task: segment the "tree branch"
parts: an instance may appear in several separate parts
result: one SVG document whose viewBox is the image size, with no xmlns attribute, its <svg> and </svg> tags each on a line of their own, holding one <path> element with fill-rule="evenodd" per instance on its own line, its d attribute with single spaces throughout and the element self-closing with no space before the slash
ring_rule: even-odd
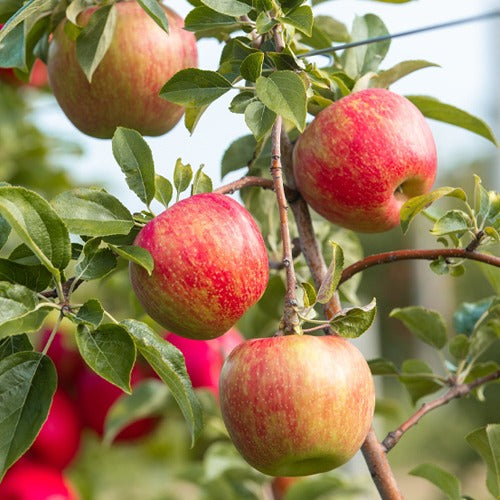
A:
<svg viewBox="0 0 500 500">
<path fill-rule="evenodd" d="M 469 383 L 464 383 L 455 385 L 440 397 L 428 403 L 424 403 L 417 412 L 413 415 L 399 427 L 394 431 L 388 433 L 381 445 L 386 453 L 390 451 L 399 441 L 405 432 L 417 424 L 424 415 L 437 408 L 446 404 L 452 400 L 466 395 L 476 388 L 489 382 L 500 379 L 500 369 L 490 374 L 479 378 Z"/>
<path fill-rule="evenodd" d="M 220 187 L 214 190 L 213 192 L 223 194 L 233 194 L 235 191 L 240 190 L 246 187 L 251 187 L 255 186 L 270 190 L 274 189 L 273 181 L 269 179 L 264 178 L 255 176 L 247 176 L 242 178 L 228 184 Z"/>
<path fill-rule="evenodd" d="M 369 256 L 345 268 L 340 279 L 339 285 L 348 280 L 356 274 L 370 267 L 383 264 L 404 260 L 435 260 L 443 256 L 445 259 L 456 258 L 473 260 L 500 267 L 500 258 L 495 256 L 459 248 L 450 249 L 444 248 L 442 249 L 419 250 L 413 249 L 409 249 L 386 252 Z"/>
</svg>

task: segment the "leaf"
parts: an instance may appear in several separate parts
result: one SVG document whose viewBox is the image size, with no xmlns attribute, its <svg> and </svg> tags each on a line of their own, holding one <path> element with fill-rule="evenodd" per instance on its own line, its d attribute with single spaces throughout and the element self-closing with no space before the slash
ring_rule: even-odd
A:
<svg viewBox="0 0 500 500">
<path fill-rule="evenodd" d="M 0 215 L 0 250 L 4 246 L 8 239 L 11 231 L 11 227 L 10 226 L 4 217 Z"/>
<path fill-rule="evenodd" d="M 258 141 L 264 138 L 270 131 L 276 119 L 276 114 L 272 111 L 260 101 L 254 101 L 247 106 L 245 112 L 245 122 L 253 134 L 256 140 Z"/>
<path fill-rule="evenodd" d="M 334 475 L 322 474 L 315 476 L 302 478 L 298 481 L 292 483 L 287 491 L 285 496 L 286 500 L 303 500 L 340 499 L 345 499 L 352 498 L 357 488 L 350 485 L 341 475 Z"/>
<path fill-rule="evenodd" d="M 84 245 L 83 256 L 77 263 L 75 267 L 75 274 L 77 279 L 90 280 L 98 279 L 102 278 L 111 272 L 115 268 L 117 263 L 116 258 L 112 251 L 108 248 L 98 248 L 99 241 L 91 240 Z"/>
<path fill-rule="evenodd" d="M 462 500 L 460 482 L 457 477 L 437 466 L 432 464 L 421 464 L 409 472 L 409 474 L 426 479 L 436 486 L 451 500 Z"/>
<path fill-rule="evenodd" d="M 312 36 L 312 31 L 314 18 L 312 10 L 310 6 L 306 5 L 302 5 L 298 7 L 287 13 L 287 15 L 281 18 L 280 17 L 280 21 L 286 24 L 290 25 L 294 27 L 301 32 L 308 36 Z"/>
<path fill-rule="evenodd" d="M 134 225 L 132 216 L 125 206 L 116 198 L 105 191 L 100 189 L 78 188 L 60 194 L 53 199 L 51 203 L 55 210 L 67 225 L 71 233 L 95 237 L 119 234 L 128 234 Z"/>
<path fill-rule="evenodd" d="M 397 64 L 391 68 L 380 72 L 370 80 L 370 87 L 387 88 L 400 79 L 418 70 L 430 67 L 439 67 L 439 65 L 434 63 L 423 60 L 407 60 L 409 61 L 404 61 Z"/>
<path fill-rule="evenodd" d="M 400 373 L 392 361 L 380 358 L 376 358 L 368 361 L 368 364 L 370 368 L 372 375 L 396 375 Z"/>
<path fill-rule="evenodd" d="M 400 222 L 403 232 L 406 233 L 411 222 L 416 215 L 436 201 L 443 197 L 452 197 L 457 198 L 463 201 L 467 200 L 466 195 L 462 188 L 445 187 L 441 187 L 429 193 L 411 198 L 405 202 L 400 211 Z"/>
<path fill-rule="evenodd" d="M 80 13 L 84 11 L 88 6 L 86 0 L 73 0 L 67 7 L 65 11 L 66 17 L 70 22 L 76 26 L 78 26 L 78 21 L 77 19 Z"/>
<path fill-rule="evenodd" d="M 376 302 L 375 297 L 368 305 L 361 307 L 346 308 L 339 313 L 329 322 L 331 326 L 340 336 L 350 338 L 356 338 L 363 334 L 372 324 L 376 314 Z"/>
<path fill-rule="evenodd" d="M 467 358 L 469 351 L 471 343 L 470 339 L 464 334 L 460 334 L 453 337 L 449 344 L 449 350 L 451 355 L 458 360 L 462 360 Z"/>
<path fill-rule="evenodd" d="M 46 289 L 52 281 L 52 276 L 46 268 L 40 265 L 25 265 L 17 263 L 7 259 L 0 259 L 0 281 L 8 281 L 12 283 L 17 283 L 35 291 L 40 292 Z"/>
<path fill-rule="evenodd" d="M 172 185 L 169 180 L 162 176 L 157 174 L 155 177 L 155 199 L 164 205 L 165 208 L 167 208 L 172 198 L 173 193 L 173 189 Z"/>
<path fill-rule="evenodd" d="M 104 310 L 101 303 L 96 299 L 89 299 L 79 308 L 78 313 L 74 316 L 75 322 L 80 323 L 92 328 L 97 328 L 101 323 L 103 319 L 104 314 Z"/>
<path fill-rule="evenodd" d="M 185 108 L 184 123 L 187 130 L 188 130 L 192 135 L 201 117 L 207 109 L 208 105 L 203 106 L 195 107 L 189 107 Z"/>
<path fill-rule="evenodd" d="M 134 245 L 127 245 L 121 246 L 109 245 L 110 248 L 120 256 L 124 258 L 129 261 L 139 265 L 145 269 L 149 275 L 151 275 L 154 267 L 154 261 L 149 251 L 141 247 Z"/>
<path fill-rule="evenodd" d="M 37 309 L 38 301 L 36 293 L 20 285 L 6 282 L 0 282 L 0 338 L 11 335 L 36 331 L 41 328 L 45 318 L 49 312 L 49 308 L 43 308 Z"/>
<path fill-rule="evenodd" d="M 251 5 L 248 5 L 247 3 L 236 0 L 201 0 L 203 4 L 215 11 L 229 16 L 239 17 L 248 14 L 252 9 Z"/>
<path fill-rule="evenodd" d="M 258 14 L 255 24 L 255 27 L 258 34 L 264 35 L 270 32 L 278 23 L 278 21 L 270 16 L 268 12 L 263 11 Z"/>
<path fill-rule="evenodd" d="M 423 361 L 415 359 L 408 359 L 403 362 L 399 379 L 405 386 L 414 404 L 421 398 L 442 389 L 442 385 L 438 382 L 429 366 Z"/>
<path fill-rule="evenodd" d="M 250 91 L 243 91 L 236 95 L 232 100 L 229 107 L 229 110 L 234 113 L 244 113 L 248 105 L 256 99 L 254 93 Z"/>
<path fill-rule="evenodd" d="M 76 57 L 78 62 L 89 82 L 91 82 L 93 74 L 104 57 L 112 41 L 116 24 L 117 16 L 117 11 L 115 5 L 111 4 L 97 9 L 90 18 L 88 23 L 81 31 L 76 41 Z"/>
<path fill-rule="evenodd" d="M 122 127 L 118 127 L 115 132 L 112 141 L 112 150 L 115 158 L 126 178 L 127 185 L 148 207 L 155 195 L 155 174 L 153 156 L 150 148 L 139 132 L 134 130 Z M 155 2 L 157 6 L 156 0 L 149 0 Z"/>
<path fill-rule="evenodd" d="M 208 105 L 232 88 L 231 82 L 217 72 L 192 68 L 179 71 L 170 78 L 163 87 L 160 92 L 160 96 L 174 103 L 189 107 L 198 107 Z"/>
<path fill-rule="evenodd" d="M 169 29 L 168 20 L 164 10 L 160 5 L 157 0 L 137 0 L 140 5 L 143 9 L 159 27 L 163 29 L 167 33 L 169 33 Z"/>
<path fill-rule="evenodd" d="M 110 323 L 100 325 L 96 330 L 90 330 L 87 326 L 80 324 L 77 329 L 76 338 L 77 343 L 80 353 L 88 365 L 100 376 L 121 389 L 127 393 L 131 393 L 130 376 L 136 357 L 136 349 L 134 343 L 123 326 Z"/>
<path fill-rule="evenodd" d="M 480 455 L 487 465 L 487 478 L 486 483 L 489 491 L 496 499 L 500 494 L 500 424 L 489 424 L 487 426 L 477 429 L 466 436 L 466 440 L 471 447 Z"/>
<path fill-rule="evenodd" d="M 241 76 L 246 80 L 252 82 L 256 82 L 257 78 L 261 76 L 264 59 L 264 53 L 260 51 L 249 54 L 242 62 L 240 68 Z"/>
<path fill-rule="evenodd" d="M 405 308 L 397 308 L 391 311 L 389 316 L 401 320 L 410 331 L 421 340 L 426 343 L 437 349 L 442 349 L 445 345 L 447 341 L 446 328 L 444 319 L 438 312 L 418 306 L 410 306 Z"/>
<path fill-rule="evenodd" d="M 177 192 L 176 201 L 179 201 L 179 195 L 183 192 L 188 188 L 193 176 L 192 169 L 190 164 L 183 164 L 179 157 L 176 162 L 174 169 L 174 186 Z"/>
<path fill-rule="evenodd" d="M 476 324 L 481 317 L 489 308 L 493 301 L 494 297 L 489 297 L 473 303 L 466 302 L 462 303 L 458 309 L 455 312 L 453 316 L 453 325 L 456 332 L 465 334 L 470 336 L 473 332 Z"/>
<path fill-rule="evenodd" d="M 57 383 L 57 377 L 55 368 L 50 358 L 40 353 L 24 351 L 12 354 L 0 361 L 0 420 L 1 424 L 0 441 L 0 481 L 7 470 L 31 445 L 47 417 Z"/>
<path fill-rule="evenodd" d="M 316 292 L 314 287 L 311 283 L 307 282 L 302 282 L 301 284 L 304 294 L 303 301 L 304 299 L 304 308 L 308 308 L 312 306 L 316 303 L 317 297 Z"/>
<path fill-rule="evenodd" d="M 257 142 L 253 135 L 247 135 L 237 139 L 228 147 L 224 153 L 221 164 L 221 177 L 224 178 L 228 173 L 248 166 L 248 165 L 253 158 L 257 146 Z"/>
<path fill-rule="evenodd" d="M 449 210 L 436 221 L 431 231 L 432 235 L 440 236 L 455 233 L 464 233 L 469 229 L 473 229 L 473 224 L 464 212 L 460 210 Z"/>
<path fill-rule="evenodd" d="M 0 361 L 11 355 L 19 352 L 28 351 L 33 351 L 33 347 L 27 335 L 23 333 L 21 334 L 13 335 L 0 339 Z"/>
<path fill-rule="evenodd" d="M 219 13 L 208 7 L 202 5 L 191 10 L 186 17 L 184 29 L 195 32 L 201 31 L 218 29 L 223 30 L 228 28 L 230 29 L 235 28 L 239 25 L 234 16 L 229 16 Z"/>
<path fill-rule="evenodd" d="M 58 279 L 60 274 L 59 270 L 64 268 L 68 265 L 71 255 L 71 245 L 67 228 L 64 223 L 46 200 L 39 195 L 22 187 L 0 186 L 0 212 L 25 245 L 35 254 L 43 265 Z"/>
<path fill-rule="evenodd" d="M 138 420 L 161 412 L 165 407 L 170 396 L 170 392 L 164 383 L 158 380 L 148 379 L 143 382 L 135 386 L 131 395 L 123 395 L 115 401 L 108 411 L 104 424 L 104 431 L 103 442 L 109 445 L 120 432 L 122 430 L 130 424 Z"/>
<path fill-rule="evenodd" d="M 178 404 L 191 430 L 192 444 L 196 440 L 203 426 L 203 418 L 201 406 L 193 391 L 191 382 L 186 370 L 184 358 L 181 352 L 171 344 L 161 338 L 145 324 L 129 318 L 121 323 L 128 331 L 134 340 L 140 352 L 155 371 L 167 385 Z"/>
<path fill-rule="evenodd" d="M 479 135 L 487 139 L 497 146 L 500 145 L 490 127 L 482 120 L 460 109 L 448 104 L 443 103 L 432 97 L 426 96 L 409 95 L 411 96 L 404 96 L 411 101 L 422 113 L 425 117 L 454 125 L 463 128 Z"/>
<path fill-rule="evenodd" d="M 344 263 L 344 258 L 342 248 L 334 242 L 330 240 L 330 244 L 332 248 L 332 259 L 330 265 L 317 293 L 317 301 L 322 304 L 328 303 L 331 299 L 336 290 L 342 274 Z"/>
<path fill-rule="evenodd" d="M 306 115 L 306 106 L 307 102 L 306 91 L 303 81 L 297 74 L 291 71 L 286 70 L 273 72 L 269 77 L 258 77 L 256 84 L 256 92 L 257 96 L 266 106 L 277 114 L 290 121 L 301 131 L 305 129 Z"/>
<path fill-rule="evenodd" d="M 213 188 L 212 181 L 208 175 L 204 173 L 202 169 L 203 169 L 204 165 L 201 165 L 195 174 L 194 177 L 191 191 L 191 195 L 197 194 L 201 193 L 212 192 Z"/>
</svg>

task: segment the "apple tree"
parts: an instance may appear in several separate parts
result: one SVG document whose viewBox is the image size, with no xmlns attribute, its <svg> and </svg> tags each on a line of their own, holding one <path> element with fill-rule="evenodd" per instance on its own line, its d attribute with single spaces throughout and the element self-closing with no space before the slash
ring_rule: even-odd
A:
<svg viewBox="0 0 500 500">
<path fill-rule="evenodd" d="M 349 461 L 360 448 L 380 497 L 394 500 L 403 496 L 388 454 L 425 415 L 458 398 L 490 398 L 488 387 L 500 378 L 500 366 L 495 356 L 500 336 L 498 258 L 500 197 L 475 175 L 473 193 L 456 186 L 434 186 L 438 163 L 429 118 L 464 128 L 498 145 L 490 127 L 479 118 L 426 95 L 400 96 L 388 88 L 400 78 L 434 63 L 411 59 L 385 69 L 382 64 L 392 42 L 383 20 L 372 14 L 356 17 L 351 30 L 332 16 L 314 16 L 314 5 L 302 0 L 196 0 L 185 19 L 155 0 L 120 1 L 74 0 L 7 0 L 0 7 L 0 68 L 14 68 L 14 77 L 27 81 L 36 64 L 46 63 L 51 90 L 62 110 L 81 132 L 107 140 L 130 190 L 141 200 L 144 209 L 134 213 L 104 188 L 35 185 L 21 175 L 0 178 L 0 474 L 6 486 L 39 448 L 66 379 L 61 368 L 70 351 L 57 348 L 62 322 L 72 324 L 73 353 L 94 382 L 82 382 L 77 396 L 87 410 L 113 387 L 102 417 L 95 427 L 109 444 L 138 419 L 154 419 L 171 396 L 183 416 L 194 448 L 216 421 L 219 427 L 211 447 L 201 450 L 201 461 L 238 459 L 238 477 L 228 475 L 232 498 L 257 498 L 273 479 L 273 496 L 284 477 L 301 477 L 289 490 L 287 498 L 313 498 L 313 492 L 349 491 L 352 485 L 329 476 L 302 477 L 330 471 Z M 442 279 L 467 280 L 474 260 L 495 292 L 479 290 L 475 302 L 460 305 L 451 331 L 440 312 L 417 304 L 395 308 L 389 315 L 438 354 L 439 366 L 414 357 L 399 363 L 386 358 L 366 359 L 351 341 L 368 331 L 377 316 L 377 297 L 364 301 L 359 276 L 364 270 L 405 260 L 425 260 Z M 167 177 L 159 174 L 145 136 L 164 135 L 184 117 L 184 125 L 192 134 L 210 104 L 228 92 L 233 95 L 228 112 L 241 115 L 250 133 L 229 144 L 221 164 L 221 177 L 241 170 L 240 179 L 217 187 L 205 172 L 178 160 Z M 398 380 L 409 394 L 414 410 L 384 437 L 376 436 L 372 420 L 380 405 L 373 378 L 387 376 Z M 404 235 L 416 218 L 425 219 L 436 244 L 427 249 L 392 249 L 365 256 L 357 233 L 378 233 L 382 243 L 388 230 L 399 225 Z M 488 491 L 496 498 L 500 493 L 500 425 L 490 420 L 465 438 L 486 463 Z M 460 479 L 438 465 L 418 462 L 417 453 L 412 474 L 427 479 L 451 499 L 462 498 Z M 210 401 L 197 388 L 199 365 L 190 358 L 190 349 L 210 353 L 218 367 Z M 215 70 L 198 69 L 196 43 L 206 37 L 220 41 L 219 67 Z M 120 298 L 133 295 L 134 301 L 113 306 L 99 293 L 114 282 Z M 58 483 L 57 493 L 76 499 L 78 492 Z M 206 477 L 204 484 L 216 499 L 224 496 Z M 41 343 L 33 339 L 55 317 Z M 248 340 L 230 340 L 239 326 Z M 113 402 L 123 392 L 131 395 Z M 318 62 L 314 55 L 329 54 Z"/>
</svg>

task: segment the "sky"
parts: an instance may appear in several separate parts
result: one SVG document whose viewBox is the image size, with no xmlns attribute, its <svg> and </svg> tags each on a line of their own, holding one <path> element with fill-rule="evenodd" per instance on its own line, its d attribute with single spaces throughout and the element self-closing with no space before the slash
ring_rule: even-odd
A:
<svg viewBox="0 0 500 500">
<path fill-rule="evenodd" d="M 496 18 L 406 37 L 393 40 L 388 54 L 380 69 L 386 69 L 403 60 L 422 59 L 437 63 L 441 67 L 424 69 L 406 77 L 392 86 L 391 90 L 403 94 L 429 95 L 465 110 L 486 120 L 500 136 L 500 95 L 495 79 L 494 68 L 498 61 L 498 51 L 494 50 L 499 38 L 496 31 L 500 26 L 500 18 Z M 172 131 L 161 137 L 146 139 L 152 150 L 157 172 L 170 179 L 177 158 L 191 164 L 194 170 L 204 163 L 206 173 L 212 177 L 215 186 L 221 185 L 220 162 L 225 150 L 235 139 L 249 133 L 241 115 L 232 114 L 227 108 L 235 92 L 230 93 L 212 104 L 203 116 L 191 137 L 181 121 Z M 120 199 L 132 210 L 143 209 L 140 201 L 128 190 L 123 176 L 112 155 L 111 141 L 91 138 L 86 136 L 73 127 L 58 107 L 52 96 L 48 95 L 34 101 L 34 119 L 50 135 L 67 139 L 79 144 L 84 150 L 83 157 L 60 158 L 76 181 L 103 186 Z M 398 32 L 498 10 L 496 0 L 457 1 L 453 0 L 419 0 L 400 5 L 366 0 L 329 0 L 314 8 L 315 14 L 331 15 L 350 27 L 355 16 L 373 13 L 381 17 L 391 34 Z M 437 145 L 439 169 L 450 168 L 456 161 L 469 160 L 493 154 L 496 148 L 484 139 L 453 126 L 430 121 Z M 216 70 L 222 46 L 217 41 L 204 39 L 198 42 L 200 68 Z M 175 10 L 184 17 L 192 6 L 184 0 L 175 5 Z M 242 176 L 242 171 L 226 177 L 223 183 Z"/>
</svg>

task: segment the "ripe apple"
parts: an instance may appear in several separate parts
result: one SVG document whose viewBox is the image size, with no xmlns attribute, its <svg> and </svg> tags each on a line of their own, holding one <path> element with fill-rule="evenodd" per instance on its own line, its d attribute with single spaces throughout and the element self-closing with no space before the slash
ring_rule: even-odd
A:
<svg viewBox="0 0 500 500">
<path fill-rule="evenodd" d="M 221 375 L 219 392 L 222 415 L 232 441 L 243 457 L 256 469 L 271 476 L 303 476 L 327 471 L 346 463 L 360 448 L 371 425 L 375 403 L 374 386 L 369 367 L 359 350 L 343 338 L 334 336 L 291 335 L 251 340 L 237 347 L 226 360 Z"/>
<path fill-rule="evenodd" d="M 436 149 L 431 131 L 421 112 L 407 99 L 386 89 L 373 88 L 353 93 L 335 102 L 319 113 L 299 138 L 294 149 L 294 173 L 299 191 L 312 208 L 331 222 L 356 231 L 365 232 L 380 232 L 388 230 L 399 224 L 400 209 L 406 200 L 429 191 L 434 181 L 437 166 Z"/>
<path fill-rule="evenodd" d="M 0 484 L 0 498 L 4 500 L 47 500 L 51 499 L 64 500 L 77 500 L 78 496 L 63 476 L 61 472 L 44 464 L 33 462 L 24 458 L 20 458 L 7 472 Z"/>
<path fill-rule="evenodd" d="M 228 196 L 215 193 L 202 193 L 178 202 L 149 222 L 137 235 L 135 244 L 148 250 L 154 259 L 154 269 L 151 276 L 139 265 L 131 263 L 130 272 L 132 286 L 139 301 L 150 316 L 168 330 L 185 337 L 202 340 L 218 337 L 230 329 L 249 307 L 259 300 L 267 285 L 268 277 L 268 261 L 264 242 L 257 225 L 247 210 Z"/>
<path fill-rule="evenodd" d="M 232 349 L 244 341 L 242 335 L 233 327 L 229 332 L 217 338 L 207 341 L 191 339 L 179 336 L 173 333 L 167 333 L 164 338 L 179 349 L 184 355 L 187 371 L 194 388 L 203 388 L 211 390 L 216 395 L 218 395 L 218 390 L 220 373 L 225 359 Z"/>
<path fill-rule="evenodd" d="M 105 380 L 89 369 L 85 369 L 80 374 L 76 382 L 77 403 L 84 425 L 94 430 L 98 435 L 102 436 L 104 432 L 104 424 L 108 411 L 116 400 L 125 393 L 121 389 Z M 137 439 L 143 437 L 151 432 L 156 426 L 158 419 L 153 417 L 137 420 L 125 428 L 116 436 L 115 441 L 125 441 Z M 131 379 L 131 383 L 132 387 L 146 378 L 137 364 L 132 370 Z"/>
<path fill-rule="evenodd" d="M 169 22 L 169 34 L 162 30 L 144 11 L 136 1 L 116 2 L 117 21 L 110 47 L 89 82 L 76 59 L 76 42 L 69 37 L 65 30 L 65 20 L 58 25 L 49 46 L 48 63 L 49 80 L 54 94 L 63 111 L 74 125 L 84 133 L 99 138 L 111 138 L 117 126 L 133 128 L 144 135 L 158 136 L 167 132 L 179 121 L 184 109 L 159 97 L 159 92 L 164 83 L 179 70 L 198 65 L 195 35 L 183 29 L 183 19 L 171 9 L 163 6 Z M 91 7 L 82 12 L 78 18 L 78 24 L 84 27 L 97 7 Z"/>
<path fill-rule="evenodd" d="M 58 389 L 55 393 L 49 412 L 47 419 L 41 429 L 28 453 L 45 464 L 58 469 L 62 469 L 69 465 L 75 456 L 79 448 L 82 425 L 74 403 L 66 395 L 62 390 Z"/>
</svg>

